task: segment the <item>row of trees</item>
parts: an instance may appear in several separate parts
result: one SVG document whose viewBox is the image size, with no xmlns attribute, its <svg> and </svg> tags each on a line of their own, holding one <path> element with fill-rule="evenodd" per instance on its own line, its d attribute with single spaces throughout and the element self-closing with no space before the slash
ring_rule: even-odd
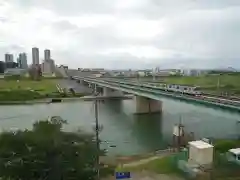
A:
<svg viewBox="0 0 240 180">
<path fill-rule="evenodd" d="M 59 180 L 90 180 L 95 179 L 96 173 L 96 162 L 97 156 L 104 154 L 104 151 L 98 151 L 95 140 L 93 135 L 89 134 L 86 134 L 79 130 L 78 132 L 64 132 L 61 126 L 67 122 L 56 117 L 48 121 L 40 121 L 35 123 L 32 130 L 19 131 L 15 132 L 3 132 L 0 136 L 0 176 L 2 179 L 15 180 Z M 113 168 L 104 168 L 102 167 L 102 172 L 113 172 Z"/>
</svg>

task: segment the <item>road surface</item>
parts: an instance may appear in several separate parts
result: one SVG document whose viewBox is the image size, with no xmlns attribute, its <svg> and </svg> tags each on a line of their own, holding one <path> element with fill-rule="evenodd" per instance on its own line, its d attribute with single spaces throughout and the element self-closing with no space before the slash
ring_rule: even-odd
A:
<svg viewBox="0 0 240 180">
<path fill-rule="evenodd" d="M 81 84 L 76 82 L 76 80 L 64 79 L 60 80 L 58 81 L 60 82 L 58 82 L 61 87 L 64 88 L 68 88 L 66 89 L 73 88 L 76 93 L 92 94 L 93 90 L 93 89 Z"/>
</svg>

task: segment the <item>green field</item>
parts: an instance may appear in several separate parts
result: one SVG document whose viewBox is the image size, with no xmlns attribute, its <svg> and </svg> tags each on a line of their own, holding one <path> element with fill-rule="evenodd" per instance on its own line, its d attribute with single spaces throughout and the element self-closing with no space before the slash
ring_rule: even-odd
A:
<svg viewBox="0 0 240 180">
<path fill-rule="evenodd" d="M 18 82 L 15 80 L 0 80 L 0 91 L 9 90 L 33 90 L 41 94 L 52 93 L 52 92 L 56 92 L 56 80 L 52 79 L 43 79 L 40 81 L 35 81 L 29 80 L 25 79 L 27 80 L 21 80 Z"/>
<path fill-rule="evenodd" d="M 207 75 L 209 76 L 190 77 L 186 76 L 182 77 L 166 77 L 161 80 L 163 80 L 167 83 L 171 84 L 177 84 L 188 85 L 199 86 L 200 89 L 208 92 L 215 93 L 228 92 L 229 94 L 233 94 L 240 95 L 240 75 Z"/>
<path fill-rule="evenodd" d="M 23 79 L 19 81 L 15 80 L 0 80 L 0 101 L 22 101 L 39 99 L 56 96 L 58 93 L 57 94 L 56 84 L 56 80 L 52 79 L 43 79 L 40 81 L 35 81 L 27 79 Z"/>
<path fill-rule="evenodd" d="M 177 172 L 176 168 L 173 166 L 172 161 L 172 157 L 170 156 L 165 156 L 167 157 L 163 157 L 156 159 L 152 160 L 146 163 L 134 166 L 126 167 L 117 167 L 116 170 L 118 172 L 130 171 L 132 172 L 137 171 L 141 171 L 145 170 L 150 171 L 161 174 L 176 174 Z"/>
</svg>

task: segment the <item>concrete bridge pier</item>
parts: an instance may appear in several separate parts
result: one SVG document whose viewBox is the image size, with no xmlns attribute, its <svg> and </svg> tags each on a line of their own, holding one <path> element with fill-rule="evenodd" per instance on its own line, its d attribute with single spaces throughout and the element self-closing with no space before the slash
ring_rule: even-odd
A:
<svg viewBox="0 0 240 180">
<path fill-rule="evenodd" d="M 103 88 L 103 94 L 102 92 L 103 96 L 110 97 L 119 97 L 124 96 L 124 93 L 121 91 L 115 90 L 110 88 L 104 87 Z"/>
<path fill-rule="evenodd" d="M 140 114 L 157 113 L 161 113 L 162 111 L 162 102 L 160 101 L 148 98 L 139 96 L 135 96 L 136 109 L 135 114 Z"/>
<path fill-rule="evenodd" d="M 84 80 L 79 80 L 79 82 L 82 86 L 83 85 L 85 84 Z"/>
</svg>

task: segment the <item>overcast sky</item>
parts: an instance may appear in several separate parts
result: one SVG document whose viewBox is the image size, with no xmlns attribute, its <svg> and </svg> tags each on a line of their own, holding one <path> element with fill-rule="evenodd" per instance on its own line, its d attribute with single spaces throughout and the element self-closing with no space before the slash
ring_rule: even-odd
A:
<svg viewBox="0 0 240 180">
<path fill-rule="evenodd" d="M 4 53 L 14 53 L 15 55 L 23 51 L 28 52 L 28 60 L 31 64 L 31 48 L 35 46 L 40 48 L 40 58 L 43 59 L 43 50 L 47 48 L 51 49 L 53 59 L 59 64 L 65 64 L 72 68 L 83 67 L 126 68 L 147 68 L 157 66 L 161 68 L 188 68 L 231 67 L 240 68 L 240 0 L 0 0 L 0 60 L 4 60 Z"/>
</svg>

